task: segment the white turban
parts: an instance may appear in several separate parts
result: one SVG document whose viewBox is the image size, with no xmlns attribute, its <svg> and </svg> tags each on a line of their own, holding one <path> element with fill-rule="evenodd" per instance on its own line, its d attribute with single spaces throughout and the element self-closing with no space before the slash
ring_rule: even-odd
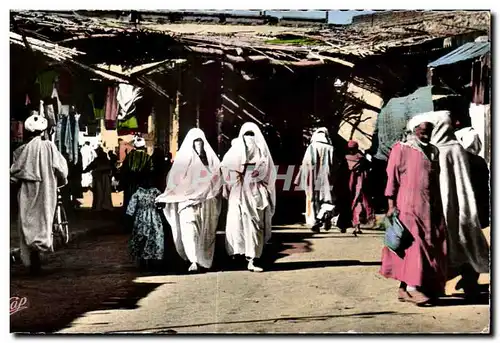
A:
<svg viewBox="0 0 500 343">
<path fill-rule="evenodd" d="M 413 131 L 416 127 L 425 122 L 429 122 L 435 126 L 439 122 L 446 120 L 450 117 L 450 112 L 444 110 L 442 111 L 435 111 L 418 114 L 409 120 L 407 126 L 407 131 Z"/>
<path fill-rule="evenodd" d="M 136 148 L 140 148 L 145 147 L 146 143 L 144 139 L 140 137 L 136 137 L 134 141 L 134 147 Z"/>
<path fill-rule="evenodd" d="M 32 132 L 40 131 L 42 132 L 46 130 L 48 126 L 48 123 L 46 119 L 38 114 L 37 112 L 33 112 L 33 114 L 29 117 L 28 117 L 24 123 L 24 126 L 27 131 Z"/>
<path fill-rule="evenodd" d="M 412 133 L 414 129 L 420 125 L 425 122 L 431 122 L 430 117 L 430 115 L 434 112 L 426 112 L 428 113 L 424 113 L 418 114 L 410 119 L 407 124 L 407 131 L 412 131 Z"/>
</svg>

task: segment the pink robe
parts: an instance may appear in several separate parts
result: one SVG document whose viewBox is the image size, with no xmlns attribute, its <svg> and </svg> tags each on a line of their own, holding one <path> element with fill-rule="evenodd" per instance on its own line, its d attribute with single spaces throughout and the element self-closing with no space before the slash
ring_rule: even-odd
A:
<svg viewBox="0 0 500 343">
<path fill-rule="evenodd" d="M 387 170 L 388 180 L 385 193 L 386 197 L 396 197 L 396 206 L 400 212 L 399 218 L 403 224 L 409 231 L 414 239 L 410 247 L 405 250 L 405 256 L 402 258 L 384 246 L 382 253 L 382 264 L 380 272 L 383 276 L 404 282 L 408 285 L 420 287 L 426 291 L 435 292 L 443 292 L 446 280 L 446 229 L 442 212 L 438 180 L 439 174 L 438 149 L 430 145 L 432 161 L 419 149 L 407 143 L 396 143 L 393 148 L 389 157 Z"/>
<path fill-rule="evenodd" d="M 365 190 L 366 186 L 365 181 L 367 178 L 367 172 L 364 168 L 363 164 L 364 160 L 364 156 L 359 152 L 354 155 L 346 155 L 346 159 L 349 172 L 349 187 L 351 204 L 352 218 L 352 225 L 354 226 L 374 220 L 374 213 L 368 196 Z"/>
</svg>

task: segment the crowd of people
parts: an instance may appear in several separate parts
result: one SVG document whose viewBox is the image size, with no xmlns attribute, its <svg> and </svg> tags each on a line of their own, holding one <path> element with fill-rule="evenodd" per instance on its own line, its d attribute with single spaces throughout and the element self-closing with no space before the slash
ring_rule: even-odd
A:
<svg viewBox="0 0 500 343">
<path fill-rule="evenodd" d="M 114 178 L 119 180 L 119 187 L 124 193 L 123 207 L 126 227 L 131 231 L 130 253 L 141 267 L 149 268 L 161 265 L 167 253 L 166 238 L 170 233 L 177 255 L 189 264 L 188 272 L 206 271 L 212 267 L 215 253 L 216 232 L 220 217 L 224 216 L 226 253 L 237 263 L 245 261 L 248 271 L 261 272 L 265 269 L 260 259 L 271 238 L 272 222 L 276 207 L 276 167 L 266 140 L 258 126 L 253 123 L 245 123 L 221 160 L 207 140 L 202 130 L 194 128 L 189 131 L 176 154 L 174 161 L 159 147 L 149 156 L 143 137 L 134 139 L 134 149 L 129 152 L 119 169 L 114 153 L 107 155 L 101 147 L 94 151 L 86 143 L 82 148 L 81 184 L 93 187 L 93 210 L 108 211 L 113 208 L 111 197 Z M 489 247 L 482 232 L 478 192 L 472 181 L 479 140 L 472 130 L 455 132 L 450 112 L 442 111 L 417 115 L 408 122 L 406 137 L 392 147 L 388 162 L 385 192 L 389 208 L 387 216 L 397 216 L 411 239 L 401 250 L 395 251 L 386 246 L 382 250 L 381 275 L 400 281 L 398 300 L 423 306 L 443 294 L 446 280 L 462 274 L 461 286 L 468 295 L 476 292 L 479 273 L 489 273 Z M 375 215 L 367 182 L 370 169 L 370 156 L 361 150 L 357 142 L 349 140 L 346 153 L 341 155 L 332 142 L 327 127 L 314 130 L 295 181 L 305 193 L 305 221 L 314 233 L 337 227 L 343 232 L 351 226 L 354 235 L 362 234 L 361 224 L 375 224 Z M 21 247 L 23 263 L 39 270 L 39 252 L 52 249 L 51 236 L 57 189 L 68 182 L 68 169 L 64 159 L 52 142 L 42 139 L 47 120 L 34 114 L 26 122 L 25 128 L 32 134 L 32 140 L 15 151 L 11 174 L 12 181 L 22 184 L 19 192 Z M 227 211 L 222 211 L 223 202 L 227 202 Z"/>
</svg>

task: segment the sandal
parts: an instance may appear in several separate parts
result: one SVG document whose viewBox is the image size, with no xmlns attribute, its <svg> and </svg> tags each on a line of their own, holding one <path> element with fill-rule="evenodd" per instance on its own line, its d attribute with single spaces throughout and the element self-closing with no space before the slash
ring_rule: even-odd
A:
<svg viewBox="0 0 500 343">
<path fill-rule="evenodd" d="M 409 293 L 404 289 L 403 288 L 399 288 L 398 293 L 398 301 L 403 302 L 411 302 L 411 297 Z"/>
<path fill-rule="evenodd" d="M 411 302 L 418 306 L 424 306 L 430 303 L 430 298 L 418 291 L 409 291 L 411 292 L 406 292 L 408 293 L 410 297 L 409 302 Z"/>
</svg>

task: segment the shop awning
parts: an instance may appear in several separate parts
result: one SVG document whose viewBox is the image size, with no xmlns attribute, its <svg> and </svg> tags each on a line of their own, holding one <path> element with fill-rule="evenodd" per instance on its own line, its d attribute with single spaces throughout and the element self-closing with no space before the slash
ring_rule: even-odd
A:
<svg viewBox="0 0 500 343">
<path fill-rule="evenodd" d="M 55 44 L 30 37 L 27 37 L 26 40 L 33 51 L 36 51 L 41 53 L 47 57 L 53 60 L 74 65 L 94 74 L 101 78 L 122 83 L 130 83 L 126 78 L 118 76 L 104 70 L 97 69 L 93 67 L 85 65 L 75 60 L 75 57 L 86 54 L 73 48 L 69 48 Z M 10 32 L 9 37 L 11 44 L 16 44 L 27 48 L 22 36 L 14 32 Z"/>
<path fill-rule="evenodd" d="M 471 42 L 463 45 L 451 52 L 444 56 L 429 64 L 428 65 L 429 68 L 435 68 L 440 66 L 453 64 L 458 62 L 465 61 L 477 58 L 482 56 L 489 52 L 491 48 L 490 42 Z"/>
</svg>

